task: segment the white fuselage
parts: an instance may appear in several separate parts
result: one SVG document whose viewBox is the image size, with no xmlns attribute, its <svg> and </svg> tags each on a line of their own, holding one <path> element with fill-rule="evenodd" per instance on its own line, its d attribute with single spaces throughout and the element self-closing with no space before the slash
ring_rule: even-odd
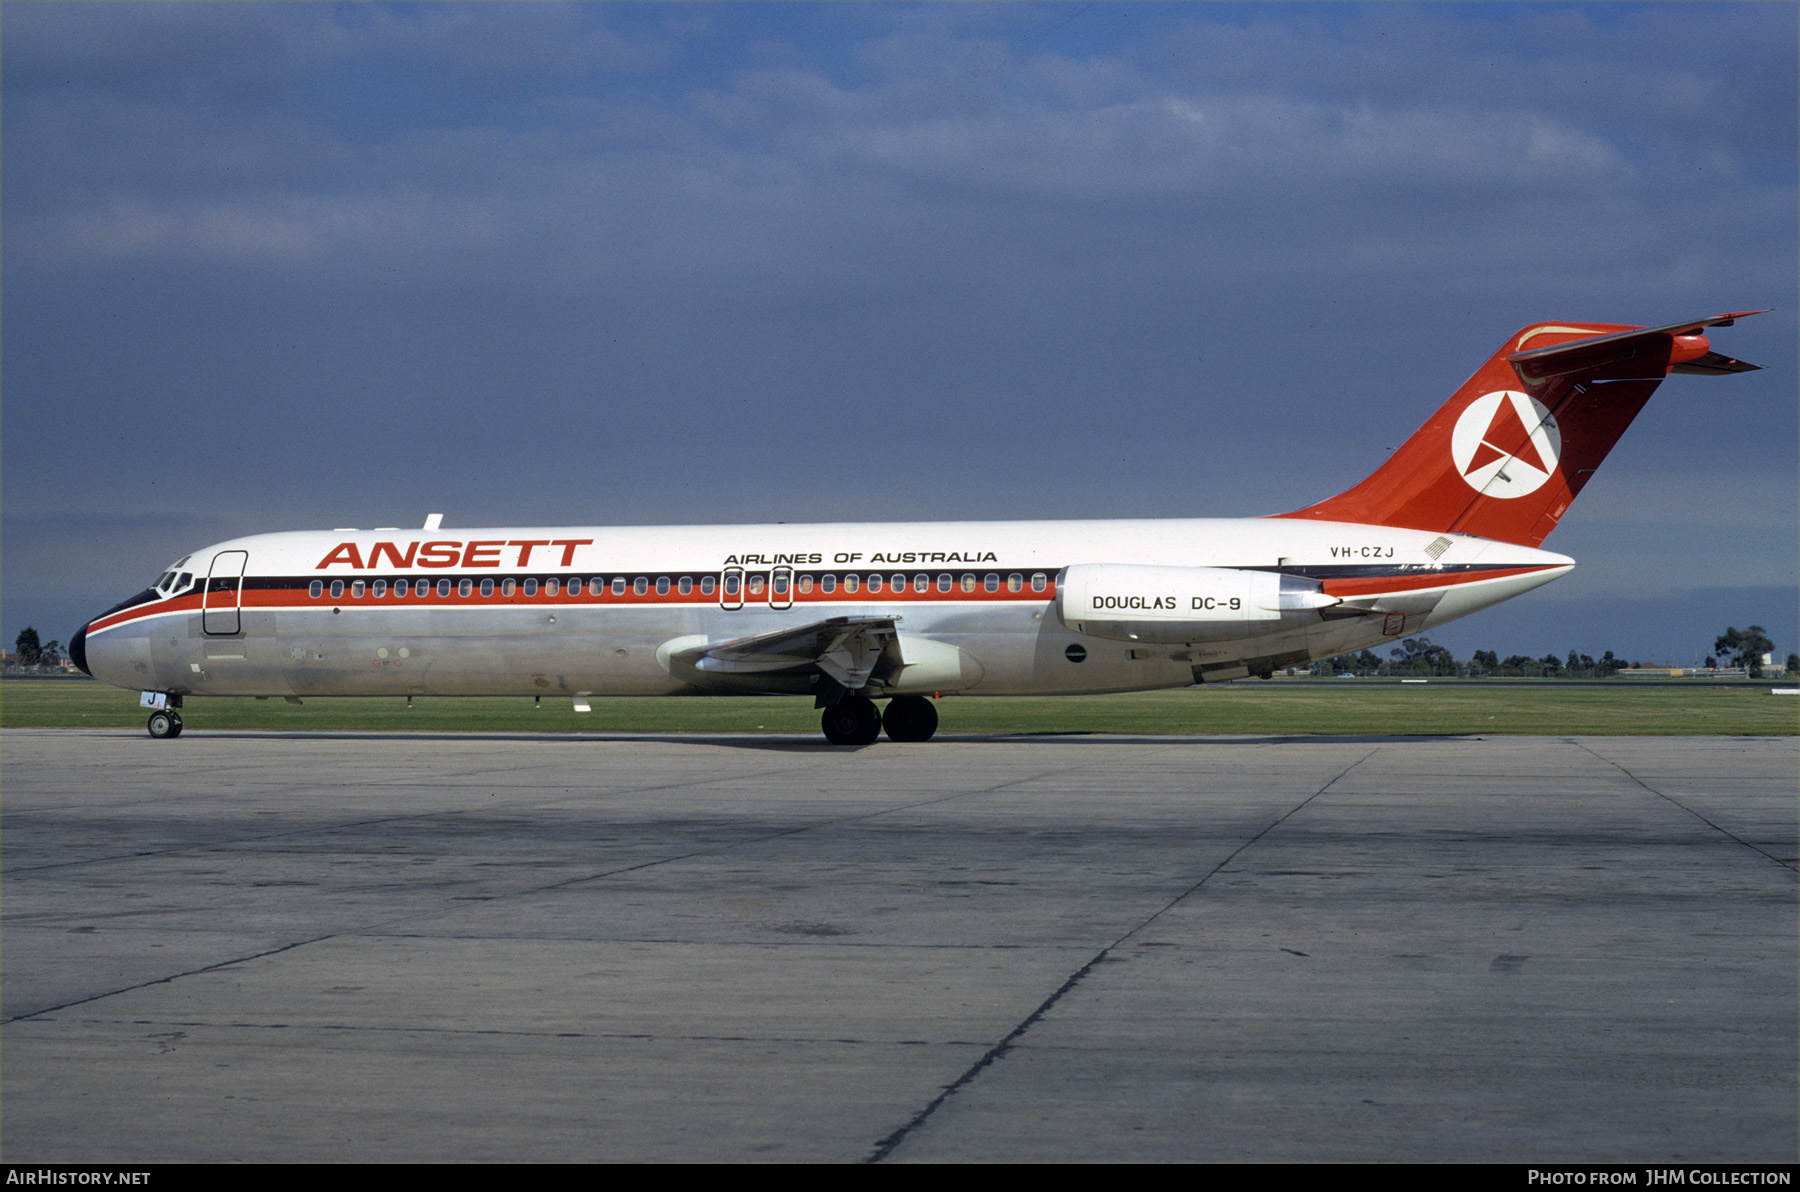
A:
<svg viewBox="0 0 1800 1192">
<path fill-rule="evenodd" d="M 1537 549 L 1456 534 L 1303 520 L 1245 519 L 298 532 L 238 538 L 189 555 L 162 584 L 93 621 L 83 632 L 87 668 L 118 686 L 183 695 L 646 695 L 806 691 L 793 677 L 715 673 L 684 664 L 675 652 L 845 617 L 892 617 L 902 638 L 960 660 L 914 673 L 931 690 L 1007 695 L 1142 690 L 1242 677 L 1412 636 L 1538 586 L 1570 570 L 1571 559 Z M 1297 601 L 1248 613 L 1203 596 L 1204 584 L 1233 571 L 1264 586 L 1305 587 Z M 1082 597 L 1123 611 L 1111 621 L 1063 607 L 1065 577 L 1080 566 L 1090 586 L 1117 582 L 1119 594 Z M 1165 586 L 1183 610 L 1165 619 L 1155 607 Z"/>
</svg>

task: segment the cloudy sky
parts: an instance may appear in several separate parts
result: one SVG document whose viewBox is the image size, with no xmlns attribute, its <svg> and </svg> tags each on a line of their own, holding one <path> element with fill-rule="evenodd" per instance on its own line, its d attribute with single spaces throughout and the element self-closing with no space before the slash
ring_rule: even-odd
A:
<svg viewBox="0 0 1800 1192">
<path fill-rule="evenodd" d="M 1257 515 L 1303 507 L 1363 478 L 1520 325 L 1547 318 L 1654 324 L 1733 309 L 1776 308 L 1713 339 L 1767 372 L 1668 382 L 1547 544 L 1583 564 L 1554 586 L 1437 633 L 1455 651 L 1585 652 L 1686 661 L 1728 625 L 1764 624 L 1783 652 L 1797 648 L 1796 6 L 1757 4 L 1450 5 L 96 4 L 0 4 L 4 640 L 30 622 L 48 640 L 142 586 L 179 554 L 243 532 L 356 525 L 482 525 Z"/>
</svg>

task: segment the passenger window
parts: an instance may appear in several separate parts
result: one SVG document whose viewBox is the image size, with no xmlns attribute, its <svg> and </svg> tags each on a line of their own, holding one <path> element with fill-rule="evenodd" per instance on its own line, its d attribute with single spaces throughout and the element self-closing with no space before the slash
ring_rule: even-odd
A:
<svg viewBox="0 0 1800 1192">
<path fill-rule="evenodd" d="M 501 586 L 501 594 L 505 597 L 510 597 L 514 595 L 516 585 L 513 579 L 509 578 L 502 581 Z"/>
<path fill-rule="evenodd" d="M 703 595 L 711 596 L 715 591 L 715 578 L 709 575 L 702 578 L 701 583 L 701 591 Z"/>
<path fill-rule="evenodd" d="M 812 591 L 814 584 L 813 576 L 801 576 L 798 581 L 798 591 L 802 594 L 807 594 Z"/>
<path fill-rule="evenodd" d="M 593 597 L 600 597 L 604 595 L 606 586 L 603 578 L 599 577 L 594 577 L 589 584 L 589 594 Z"/>
<path fill-rule="evenodd" d="M 670 590 L 670 581 L 668 577 L 659 577 L 656 582 L 656 591 L 659 596 L 665 596 L 669 594 Z"/>
<path fill-rule="evenodd" d="M 639 577 L 634 580 L 633 587 L 634 595 L 642 596 L 648 593 L 648 580 L 644 577 Z"/>
<path fill-rule="evenodd" d="M 693 584 L 691 577 L 686 576 L 682 576 L 679 581 L 678 586 L 678 591 L 680 595 L 686 596 L 692 594 Z"/>
<path fill-rule="evenodd" d="M 313 580 L 309 586 L 309 593 L 310 597 L 316 599 L 322 596 L 324 588 L 323 582 L 319 580 Z"/>
<path fill-rule="evenodd" d="M 523 591 L 525 596 L 534 596 L 538 593 L 539 581 L 534 577 L 523 580 Z"/>
<path fill-rule="evenodd" d="M 355 580 L 351 586 L 351 596 L 355 599 L 359 599 L 363 596 L 365 588 L 365 582 L 361 580 Z"/>
<path fill-rule="evenodd" d="M 450 595 L 451 589 L 451 581 L 446 578 L 438 581 L 436 588 L 436 595 L 441 598 L 446 598 Z"/>
<path fill-rule="evenodd" d="M 897 594 L 902 594 L 906 591 L 907 583 L 906 577 L 901 574 L 896 574 L 891 577 L 891 584 L 893 591 Z"/>
<path fill-rule="evenodd" d="M 729 596 L 735 596 L 739 593 L 741 576 L 732 573 L 725 578 L 725 594 Z"/>
<path fill-rule="evenodd" d="M 1034 592 L 1043 592 L 1046 587 L 1046 578 L 1043 573 L 1039 572 L 1032 575 L 1031 582 L 1031 587 Z"/>
<path fill-rule="evenodd" d="M 333 599 L 338 599 L 343 596 L 345 586 L 343 580 L 335 580 L 331 582 L 330 590 L 330 594 Z"/>
<path fill-rule="evenodd" d="M 973 574 L 965 573 L 961 578 L 961 588 L 964 593 L 971 593 L 975 591 L 976 587 L 976 578 Z"/>
<path fill-rule="evenodd" d="M 990 573 L 985 576 L 984 583 L 985 592 L 994 593 L 999 590 L 999 578 L 997 574 Z"/>
<path fill-rule="evenodd" d="M 953 582 L 952 576 L 947 573 L 941 573 L 938 577 L 937 588 L 940 593 L 947 593 L 951 590 Z"/>
<path fill-rule="evenodd" d="M 868 591 L 872 594 L 879 593 L 882 589 L 883 577 L 878 574 L 873 574 L 869 577 L 868 584 Z"/>
<path fill-rule="evenodd" d="M 623 577 L 616 577 L 612 580 L 611 587 L 611 591 L 614 596 L 621 596 L 625 595 L 627 587 L 627 580 Z"/>
<path fill-rule="evenodd" d="M 583 584 L 583 580 L 579 577 L 570 577 L 565 586 L 565 593 L 570 598 L 577 598 L 581 595 Z"/>
<path fill-rule="evenodd" d="M 747 590 L 749 595 L 759 595 L 763 593 L 765 586 L 765 576 L 758 574 L 749 577 Z"/>
<path fill-rule="evenodd" d="M 371 595 L 375 598 L 382 598 L 386 595 L 388 584 L 385 579 L 379 579 L 374 581 L 371 587 Z"/>
<path fill-rule="evenodd" d="M 926 593 L 929 589 L 929 577 L 921 573 L 916 576 L 914 582 L 914 589 L 916 593 Z"/>
<path fill-rule="evenodd" d="M 403 578 L 396 581 L 393 590 L 395 598 L 405 598 L 409 593 L 410 587 L 408 579 Z"/>
<path fill-rule="evenodd" d="M 1008 590 L 1015 593 L 1021 591 L 1023 587 L 1023 577 L 1018 573 L 1013 573 L 1008 576 L 1007 583 Z"/>
<path fill-rule="evenodd" d="M 463 578 L 458 583 L 458 593 L 459 597 L 466 598 L 472 594 L 473 588 L 473 581 L 468 578 Z"/>
<path fill-rule="evenodd" d="M 829 574 L 821 577 L 820 584 L 821 591 L 825 593 L 831 593 L 835 591 L 836 587 L 836 576 Z"/>
<path fill-rule="evenodd" d="M 494 581 L 490 578 L 484 578 L 480 584 L 480 592 L 483 597 L 491 597 L 494 593 Z"/>
</svg>

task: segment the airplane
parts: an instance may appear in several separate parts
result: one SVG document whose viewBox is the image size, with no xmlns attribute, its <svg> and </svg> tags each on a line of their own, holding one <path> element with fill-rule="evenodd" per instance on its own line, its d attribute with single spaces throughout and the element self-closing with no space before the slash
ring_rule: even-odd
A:
<svg viewBox="0 0 1800 1192">
<path fill-rule="evenodd" d="M 1258 676 L 1424 632 L 1564 576 L 1575 561 L 1539 547 L 1666 375 L 1736 373 L 1758 368 L 1713 351 L 1704 331 L 1763 311 L 1742 311 L 1660 326 L 1542 322 L 1520 330 L 1368 478 L 1336 496 L 1292 512 L 1257 518 L 543 528 L 445 530 L 435 513 L 419 528 L 276 533 L 231 539 L 182 556 L 149 587 L 94 618 L 74 635 L 69 655 L 90 676 L 140 692 L 152 738 L 179 737 L 186 696 L 278 696 L 563 696 L 584 712 L 592 695 L 764 694 L 813 697 L 826 741 L 840 745 L 928 741 L 939 726 L 934 700 L 946 695 L 1094 694 L 1178 687 Z"/>
</svg>

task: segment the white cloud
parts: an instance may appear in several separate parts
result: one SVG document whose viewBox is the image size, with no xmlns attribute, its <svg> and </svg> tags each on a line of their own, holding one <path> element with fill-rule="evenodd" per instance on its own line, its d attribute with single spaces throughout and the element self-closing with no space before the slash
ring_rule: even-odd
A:
<svg viewBox="0 0 1800 1192">
<path fill-rule="evenodd" d="M 229 200 L 165 200 L 158 202 L 119 196 L 100 204 L 40 220 L 16 231 L 14 243 L 19 251 L 54 260 L 79 255 L 114 257 L 157 255 L 196 258 L 257 258 L 293 262 L 345 257 L 377 251 L 394 254 L 425 250 L 434 253 L 492 243 L 499 235 L 496 215 L 471 200 L 445 201 L 419 194 L 365 197 L 346 197 L 274 193 Z"/>
</svg>

